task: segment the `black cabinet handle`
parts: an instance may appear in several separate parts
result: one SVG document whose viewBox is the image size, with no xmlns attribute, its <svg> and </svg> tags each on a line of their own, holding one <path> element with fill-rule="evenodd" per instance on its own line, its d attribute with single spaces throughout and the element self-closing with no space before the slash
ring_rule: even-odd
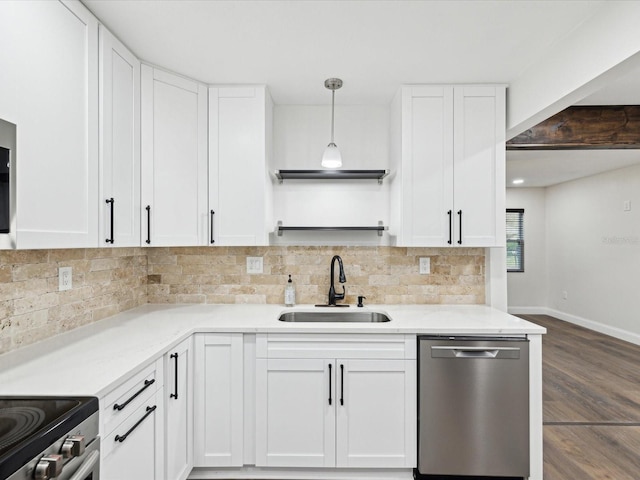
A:
<svg viewBox="0 0 640 480">
<path fill-rule="evenodd" d="M 157 406 L 155 404 L 153 407 L 147 406 L 145 415 L 139 420 L 123 435 L 116 435 L 114 440 L 121 443 L 124 442 L 131 433 L 150 415 L 156 410 Z"/>
<path fill-rule="evenodd" d="M 152 243 L 151 242 L 151 212 L 150 214 L 151 209 L 150 205 L 147 205 L 146 209 L 147 213 L 147 238 L 145 242 L 148 244 Z"/>
<path fill-rule="evenodd" d="M 340 365 L 341 375 L 341 383 L 340 381 L 341 387 L 341 391 L 340 404 L 341 406 L 344 405 L 344 365 L 342 364 Z"/>
<path fill-rule="evenodd" d="M 446 213 L 448 213 L 449 225 L 449 238 L 447 243 L 450 245 L 452 244 L 452 210 L 450 210 Z"/>
<path fill-rule="evenodd" d="M 331 405 L 332 405 L 332 364 L 330 364 L 328 365 L 329 369 L 329 393 L 328 404 Z"/>
<path fill-rule="evenodd" d="M 110 206 L 110 238 L 108 238 L 104 241 L 113 245 L 114 241 L 114 198 L 109 198 L 111 199 L 106 199 L 106 203 L 111 205 Z"/>
<path fill-rule="evenodd" d="M 170 355 L 170 358 L 173 358 L 175 362 L 174 365 L 174 391 L 175 393 L 170 394 L 170 398 L 173 398 L 178 399 L 178 366 L 179 356 L 177 352 Z"/>
<path fill-rule="evenodd" d="M 214 217 L 215 213 L 214 210 L 211 210 L 210 213 L 210 243 L 213 244 L 215 243 L 214 236 Z"/>
<path fill-rule="evenodd" d="M 456 213 L 459 215 L 459 239 L 457 242 L 460 246 L 462 243 L 462 210 L 460 210 Z"/>
<path fill-rule="evenodd" d="M 126 401 L 122 404 L 114 404 L 114 410 L 122 411 L 128 404 L 145 390 L 151 385 L 155 383 L 155 379 L 150 379 L 152 380 L 145 380 L 144 385 L 141 389 L 134 394 Z"/>
</svg>

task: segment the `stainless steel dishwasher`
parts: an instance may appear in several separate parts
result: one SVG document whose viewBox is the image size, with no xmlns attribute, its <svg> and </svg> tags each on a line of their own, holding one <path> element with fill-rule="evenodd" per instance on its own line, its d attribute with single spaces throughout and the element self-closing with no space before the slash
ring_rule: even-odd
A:
<svg viewBox="0 0 640 480">
<path fill-rule="evenodd" d="M 529 476 L 529 345 L 526 338 L 449 337 L 419 336 L 418 400 L 419 437 L 418 442 L 418 472 L 422 475 L 444 475 L 522 478 Z"/>
</svg>

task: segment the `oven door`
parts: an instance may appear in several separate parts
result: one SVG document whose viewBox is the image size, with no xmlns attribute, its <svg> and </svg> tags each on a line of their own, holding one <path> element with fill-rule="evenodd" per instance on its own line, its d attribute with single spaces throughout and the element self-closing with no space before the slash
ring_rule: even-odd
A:
<svg viewBox="0 0 640 480">
<path fill-rule="evenodd" d="M 99 480 L 100 476 L 99 472 L 100 468 L 100 438 L 96 436 L 96 439 L 89 444 L 82 455 L 71 460 L 65 464 L 61 475 L 55 480 Z"/>
</svg>

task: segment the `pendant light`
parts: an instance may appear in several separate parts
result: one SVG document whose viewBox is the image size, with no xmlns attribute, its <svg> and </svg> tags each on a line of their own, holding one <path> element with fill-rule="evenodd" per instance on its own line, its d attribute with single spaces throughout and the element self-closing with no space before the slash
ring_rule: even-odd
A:
<svg viewBox="0 0 640 480">
<path fill-rule="evenodd" d="M 332 91 L 331 140 L 324 152 L 323 155 L 321 164 L 323 168 L 336 169 L 342 167 L 342 161 L 340 152 L 334 142 L 334 108 L 335 90 L 341 88 L 343 83 L 341 79 L 335 78 L 331 78 L 326 80 L 324 84 L 326 88 Z"/>
</svg>

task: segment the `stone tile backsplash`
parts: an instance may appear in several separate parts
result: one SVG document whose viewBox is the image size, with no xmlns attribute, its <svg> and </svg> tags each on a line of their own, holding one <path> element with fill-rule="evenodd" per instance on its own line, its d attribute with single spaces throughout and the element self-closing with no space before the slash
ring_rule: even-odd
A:
<svg viewBox="0 0 640 480">
<path fill-rule="evenodd" d="M 0 353 L 19 348 L 59 333 L 76 328 L 140 305 L 147 302 L 147 251 L 141 248 L 106 249 L 81 249 L 0 251 Z M 72 290 L 58 292 L 58 267 L 72 267 Z"/>
<path fill-rule="evenodd" d="M 291 274 L 296 287 L 297 304 L 321 304 L 327 301 L 331 257 L 337 254 L 343 259 L 346 276 L 346 303 L 355 304 L 357 295 L 366 295 L 368 304 L 485 304 L 485 251 L 479 248 L 323 247 L 274 246 L 270 247 L 187 247 L 0 251 L 0 354 L 146 303 L 261 303 L 282 304 L 287 277 Z M 73 290 L 58 292 L 58 267 L 73 267 Z M 263 274 L 246 274 L 246 256 L 263 256 Z M 419 257 L 430 257 L 431 274 L 419 275 Z"/>
<path fill-rule="evenodd" d="M 333 255 L 340 255 L 343 260 L 346 277 L 346 303 L 356 304 L 358 294 L 366 296 L 369 304 L 485 304 L 484 248 L 439 249 L 435 248 L 361 247 L 288 247 L 153 248 L 148 252 L 148 303 L 258 303 L 281 304 L 284 300 L 284 288 L 290 273 L 296 287 L 296 303 L 301 304 L 326 304 L 330 280 L 330 263 Z M 246 274 L 246 260 L 247 256 L 263 256 L 264 274 Z M 419 257 L 431 257 L 431 275 L 419 275 Z"/>
</svg>

